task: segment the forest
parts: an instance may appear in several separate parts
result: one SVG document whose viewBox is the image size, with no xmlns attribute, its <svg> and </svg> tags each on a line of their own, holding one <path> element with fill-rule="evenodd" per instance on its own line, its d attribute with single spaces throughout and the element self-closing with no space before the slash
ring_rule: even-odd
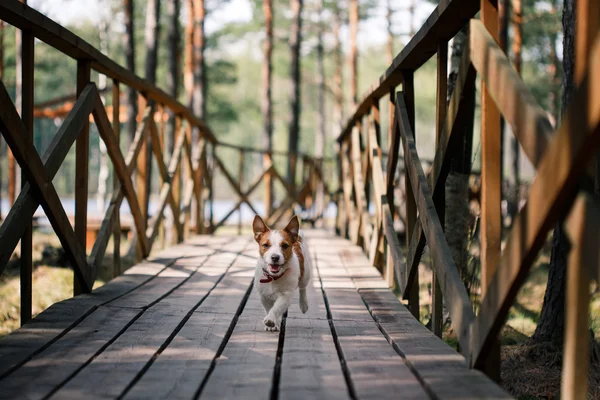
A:
<svg viewBox="0 0 600 400">
<path fill-rule="evenodd" d="M 358 103 L 417 32 L 437 4 L 436 0 L 108 0 L 87 15 L 72 4 L 79 0 L 31 0 L 26 3 L 62 24 L 113 60 L 152 83 L 193 110 L 197 116 L 208 123 L 220 143 L 335 159 L 339 150 L 337 139 Z M 516 398 L 554 398 L 560 393 L 564 316 L 566 248 L 560 225 L 549 236 L 511 310 L 501 334 L 502 384 Z M 572 37 L 574 0 L 498 0 L 500 45 L 554 127 L 559 125 L 573 87 Z M 446 234 L 463 281 L 476 308 L 481 303 L 481 176 L 481 79 L 476 81 L 474 110 L 473 143 L 462 151 L 463 166 L 452 170 L 446 188 Z M 59 106 L 75 98 L 77 61 L 67 59 L 50 45 L 35 41 L 35 94 L 34 147 L 43 155 L 66 116 Z M 508 124 L 503 122 L 501 139 L 502 233 L 508 232 L 526 198 L 536 173 Z M 434 56 L 414 73 L 416 147 L 426 169 L 431 167 L 436 153 L 436 61 Z M 115 174 L 99 135 L 91 134 L 89 149 L 89 199 L 94 199 L 90 214 L 103 215 L 109 204 Z M 34 315 L 53 303 L 69 296 L 73 280 L 43 256 L 59 246 L 55 237 L 45 232 L 36 238 L 38 276 L 33 278 L 40 290 L 58 280 L 59 292 L 35 298 Z M 0 296 L 7 299 L 0 304 L 0 337 L 19 327 L 18 252 L 13 255 L 12 273 L 0 276 Z M 0 78 L 14 99 L 19 90 L 17 42 L 17 29 L 0 21 Z M 593 283 L 590 306 L 590 397 L 600 399 L 600 287 Z M 6 216 L 20 189 L 20 171 L 4 141 L 0 141 L 0 219 Z M 421 261 L 424 266 L 419 272 L 420 321 L 430 327 L 434 280 L 431 276 L 433 258 L 426 246 Z M 75 191 L 76 147 L 72 147 L 53 182 L 66 208 L 71 210 Z M 128 120 L 122 122 L 121 149 L 127 149 L 134 138 L 138 109 L 136 93 L 131 90 L 120 101 Z M 448 45 L 449 87 L 455 81 L 468 32 L 466 25 Z M 219 175 L 210 202 L 229 204 L 235 194 Z M 252 178 L 260 172 L 263 158 L 256 156 L 240 162 L 239 179 Z M 92 76 L 107 104 L 112 82 L 94 70 Z M 457 349 L 457 337 L 445 309 L 443 339 Z M 168 115 L 165 148 L 172 153 L 175 140 L 175 117 Z M 402 204 L 396 204 L 400 239 L 406 241 L 409 234 Z M 390 109 L 381 106 L 381 132 L 389 132 Z M 381 141 L 383 166 L 387 165 L 391 144 L 385 133 Z M 474 201 L 453 203 L 452 188 Z M 222 157 L 237 165 L 236 153 L 222 148 Z M 162 181 L 154 174 L 150 192 L 158 193 Z M 273 158 L 276 165 L 289 172 L 288 159 Z M 329 170 L 334 187 L 341 178 L 336 167 Z M 250 223 L 250 209 L 244 209 L 238 220 Z M 284 197 L 284 187 L 275 187 L 275 199 Z M 226 213 L 217 205 L 214 217 L 218 219 Z M 336 212 L 329 208 L 328 221 L 336 220 Z M 99 285 L 112 277 L 108 270 Z M 259 194 L 252 197 L 264 209 Z M 150 194 L 151 204 L 159 195 Z M 453 207 L 465 211 L 453 213 Z M 406 195 L 397 190 L 399 199 Z M 150 169 L 158 168 L 155 160 Z"/>
</svg>

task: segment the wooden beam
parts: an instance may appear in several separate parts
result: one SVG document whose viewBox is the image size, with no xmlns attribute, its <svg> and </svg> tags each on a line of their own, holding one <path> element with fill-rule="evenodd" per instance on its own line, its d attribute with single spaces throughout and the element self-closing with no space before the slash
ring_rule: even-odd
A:
<svg viewBox="0 0 600 400">
<path fill-rule="evenodd" d="M 52 183 L 37 152 L 33 146 L 26 138 L 27 132 L 15 108 L 11 106 L 12 102 L 4 85 L 0 80 L 0 104 L 4 105 L 0 110 L 0 130 L 32 187 L 34 195 L 38 196 L 41 204 L 64 249 L 78 276 L 84 285 L 84 290 L 89 291 L 93 284 L 91 272 L 86 263 L 85 250 L 81 245 L 72 229 L 59 197 Z"/>
<path fill-rule="evenodd" d="M 506 244 L 497 271 L 481 304 L 480 311 L 472 329 L 471 364 L 480 368 L 490 349 L 490 344 L 497 336 L 519 289 L 524 281 L 531 266 L 546 239 L 548 232 L 565 211 L 574 194 L 575 189 L 600 143 L 600 96 L 597 89 L 600 85 L 600 76 L 592 72 L 575 91 L 572 102 L 557 133 L 553 136 L 544 156 L 538 167 L 538 173 L 530 188 L 529 199 L 515 220 L 506 240 Z M 600 43 L 596 42 L 592 55 L 589 71 L 596 71 L 600 66 Z"/>
<path fill-rule="evenodd" d="M 433 266 L 442 284 L 443 293 L 446 298 L 452 321 L 462 351 L 468 351 L 469 326 L 474 317 L 470 301 L 457 269 L 452 259 L 452 255 L 447 243 L 432 199 L 432 195 L 419 159 L 412 133 L 408 112 L 402 95 L 396 98 L 396 111 L 404 147 L 405 163 L 408 173 L 408 178 L 415 189 L 414 197 L 419 213 L 419 218 L 423 227 L 427 240 L 430 245 L 430 251 L 433 262 Z"/>
<path fill-rule="evenodd" d="M 434 196 L 440 191 L 445 190 L 445 183 L 450 167 L 450 163 L 456 144 L 462 140 L 463 124 L 474 116 L 467 112 L 473 109 L 472 105 L 475 101 L 473 96 L 476 76 L 475 71 L 469 60 L 469 51 L 464 51 L 462 57 L 456 84 L 446 114 L 444 128 L 439 139 L 432 167 L 428 176 L 428 182 Z M 421 223 L 417 223 L 412 232 L 407 254 L 408 280 L 416 273 L 426 241 Z M 405 292 L 405 288 L 401 287 L 401 291 Z"/>
<path fill-rule="evenodd" d="M 93 111 L 93 114 L 99 133 L 107 148 L 107 152 L 113 164 L 114 169 L 118 176 L 121 186 L 128 201 L 130 209 L 138 235 L 138 244 L 141 249 L 143 258 L 149 255 L 150 249 L 147 244 L 146 238 L 144 235 L 146 223 L 143 219 L 143 215 L 138 203 L 136 194 L 131 180 L 129 171 L 114 135 L 110 123 L 103 107 L 100 96 L 96 93 L 96 106 Z M 152 114 L 152 109 L 144 111 L 144 115 Z M 143 152 L 143 145 L 136 157 L 139 161 L 139 154 Z M 144 131 L 142 131 L 142 139 L 143 141 Z"/>
<path fill-rule="evenodd" d="M 34 137 L 34 120 L 33 116 L 34 90 L 34 36 L 30 30 L 24 30 L 17 34 L 20 41 L 17 50 L 21 52 L 21 71 L 17 71 L 17 74 L 21 74 L 21 92 L 16 94 L 19 101 L 20 114 L 27 133 L 27 140 L 32 146 Z M 32 315 L 32 302 L 33 244 L 33 229 L 30 217 L 26 220 L 22 220 L 21 223 L 25 223 L 26 228 L 21 238 L 20 295 L 21 308 L 20 311 L 20 324 L 23 325 L 31 319 Z M 21 177 L 21 188 L 28 182 L 26 178 L 23 174 Z"/>
<path fill-rule="evenodd" d="M 94 266 L 94 271 L 97 271 L 97 267 L 102 263 L 111 233 L 118 221 L 114 217 L 120 208 L 124 196 L 122 187 L 119 181 L 119 176 L 115 170 L 115 188 L 112 195 L 109 206 L 105 213 L 100 229 L 90 255 L 90 264 Z M 136 132 L 133 140 L 130 145 L 128 153 L 125 160 L 127 176 L 131 179 L 131 175 L 134 171 L 137 159 L 141 149 L 142 140 L 147 128 L 147 124 L 151 111 L 148 107 L 141 122 L 137 125 Z"/>
<path fill-rule="evenodd" d="M 121 250 L 120 244 L 121 240 L 120 207 L 116 207 L 114 211 L 113 243 L 113 276 L 118 276 L 123 272 L 121 266 L 121 258 L 120 254 Z M 113 126 L 116 142 L 120 145 L 120 86 L 118 80 L 113 80 L 112 93 L 112 118 Z M 118 177 L 115 172 L 113 175 L 113 191 L 115 192 L 119 189 L 118 182 Z"/>
<path fill-rule="evenodd" d="M 50 181 L 54 178 L 85 123 L 95 104 L 93 94 L 95 86 L 89 83 L 84 90 L 73 108 L 53 138 L 42 158 L 46 172 Z M 39 201 L 34 194 L 30 184 L 26 183 L 23 187 L 14 205 L 3 222 L 0 226 L 0 274 L 2 273 L 27 226 L 23 222 L 32 218 L 39 205 Z"/>
<path fill-rule="evenodd" d="M 83 249 L 86 249 L 87 225 L 88 182 L 89 176 L 89 120 L 83 124 L 81 132 L 76 141 L 75 180 L 75 208 L 74 227 L 75 233 Z M 89 61 L 85 60 L 78 60 L 77 65 L 77 93 L 79 96 L 90 81 L 91 70 Z M 85 290 L 86 286 L 75 273 L 74 284 L 74 294 L 75 296 L 85 292 L 90 292 L 91 288 Z"/>
</svg>

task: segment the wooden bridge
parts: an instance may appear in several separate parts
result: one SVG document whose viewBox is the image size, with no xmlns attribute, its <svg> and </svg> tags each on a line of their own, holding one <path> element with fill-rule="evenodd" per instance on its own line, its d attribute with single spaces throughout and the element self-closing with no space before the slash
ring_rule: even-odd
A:
<svg viewBox="0 0 600 400">
<path fill-rule="evenodd" d="M 0 130 L 22 170 L 23 189 L 0 227 L 0 274 L 20 240 L 21 250 L 22 328 L 0 340 L 0 398 L 478 398 L 509 397 L 491 378 L 498 379 L 499 349 L 497 338 L 509 309 L 550 229 L 562 219 L 571 241 L 567 282 L 567 313 L 562 393 L 565 398 L 586 398 L 587 382 L 589 282 L 600 278 L 597 239 L 600 210 L 588 188 L 595 171 L 589 168 L 600 141 L 600 83 L 595 72 L 600 68 L 600 45 L 592 40 L 599 25 L 593 12 L 598 2 L 578 2 L 577 88 L 570 109 L 555 130 L 496 42 L 497 8 L 487 0 L 444 0 L 360 102 L 339 137 L 339 156 L 334 160 L 245 148 L 221 143 L 208 126 L 177 100 L 116 64 L 80 38 L 17 0 L 0 2 L 0 18 L 21 31 L 22 85 L 17 107 L 0 81 Z M 265 189 L 262 199 L 269 224 L 277 224 L 294 210 L 301 210 L 305 220 L 324 228 L 306 230 L 315 265 L 307 315 L 292 305 L 278 334 L 262 330 L 263 311 L 251 281 L 258 251 L 249 235 L 223 236 L 221 228 L 244 203 L 255 213 L 250 197 L 263 182 Z M 482 302 L 475 313 L 450 252 L 443 231 L 444 187 L 451 160 L 465 134 L 461 126 L 472 118 L 476 76 L 482 80 L 481 185 Z M 31 143 L 34 112 L 34 42 L 37 38 L 77 61 L 77 94 L 48 150 L 40 156 Z M 41 204 L 65 251 L 75 275 L 75 297 L 55 304 L 31 320 L 32 231 L 29 222 Z M 516 218 L 501 253 L 500 172 L 500 114 L 507 121 L 538 173 L 526 204 Z M 94 122 L 111 159 L 118 183 L 90 254 L 86 250 L 90 119 Z M 434 162 L 426 175 L 416 149 L 414 72 L 434 55 L 438 61 L 437 142 Z M 112 235 L 115 271 L 120 272 L 120 203 L 127 199 L 136 233 L 134 247 L 140 262 L 97 290 L 91 291 Z M 51 182 L 72 145 L 76 147 L 76 204 L 73 228 Z M 125 153 L 119 146 L 120 92 L 123 86 L 138 91 L 141 105 L 137 133 Z M 431 332 L 419 322 L 418 270 L 425 243 L 429 246 L 433 269 Z M 467 23 L 471 33 L 450 102 L 446 101 L 448 41 Z M 219 221 L 214 221 L 212 209 L 219 175 L 240 199 Z M 404 222 L 406 243 L 402 243 L 393 225 L 400 215 L 394 192 L 399 172 L 406 175 Z M 155 157 L 161 182 L 157 211 L 149 215 L 148 157 Z M 459 342 L 459 354 L 441 340 L 442 295 Z M 381 148 L 380 99 L 388 99 L 390 112 L 386 169 Z M 164 114 L 175 113 L 177 125 L 173 155 L 164 153 Z M 92 69 L 112 79 L 111 104 L 105 104 L 90 77 Z M 164 235 L 166 207 L 173 216 L 174 244 L 161 251 L 151 250 Z M 244 181 L 244 166 L 252 156 L 263 167 L 248 184 Z M 330 202 L 336 207 L 335 227 L 328 227 L 325 216 Z M 292 179 L 284 178 L 277 167 L 291 159 Z M 238 175 L 231 172 L 231 155 L 239 153 Z M 390 290 L 396 281 L 407 307 Z"/>
</svg>

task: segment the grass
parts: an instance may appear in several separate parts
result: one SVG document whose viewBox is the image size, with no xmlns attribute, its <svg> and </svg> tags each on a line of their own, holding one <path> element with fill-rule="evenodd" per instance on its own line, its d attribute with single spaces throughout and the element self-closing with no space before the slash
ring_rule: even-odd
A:
<svg viewBox="0 0 600 400">
<path fill-rule="evenodd" d="M 33 255 L 34 267 L 32 277 L 32 315 L 36 316 L 51 305 L 73 296 L 73 270 L 65 265 L 59 253 L 60 243 L 55 235 L 42 232 L 35 230 L 33 238 Z M 20 326 L 20 264 L 17 249 L 0 278 L 0 333 L 0 337 L 5 336 Z M 107 252 L 100 267 L 98 277 L 94 284 L 94 289 L 99 287 L 112 278 L 112 253 Z M 132 265 L 132 261 L 122 257 L 122 265 L 125 270 Z M 124 257 L 129 246 L 127 241 L 122 241 L 122 254 Z M 109 243 L 108 249 L 112 249 L 112 243 Z"/>
</svg>

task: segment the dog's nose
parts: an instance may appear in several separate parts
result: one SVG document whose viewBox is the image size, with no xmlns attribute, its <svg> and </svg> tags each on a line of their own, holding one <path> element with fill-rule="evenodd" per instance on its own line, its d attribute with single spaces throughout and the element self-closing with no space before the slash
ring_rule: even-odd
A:
<svg viewBox="0 0 600 400">
<path fill-rule="evenodd" d="M 279 262 L 280 258 L 280 256 L 278 255 L 273 254 L 275 255 L 271 255 L 271 260 L 274 262 Z"/>
</svg>

